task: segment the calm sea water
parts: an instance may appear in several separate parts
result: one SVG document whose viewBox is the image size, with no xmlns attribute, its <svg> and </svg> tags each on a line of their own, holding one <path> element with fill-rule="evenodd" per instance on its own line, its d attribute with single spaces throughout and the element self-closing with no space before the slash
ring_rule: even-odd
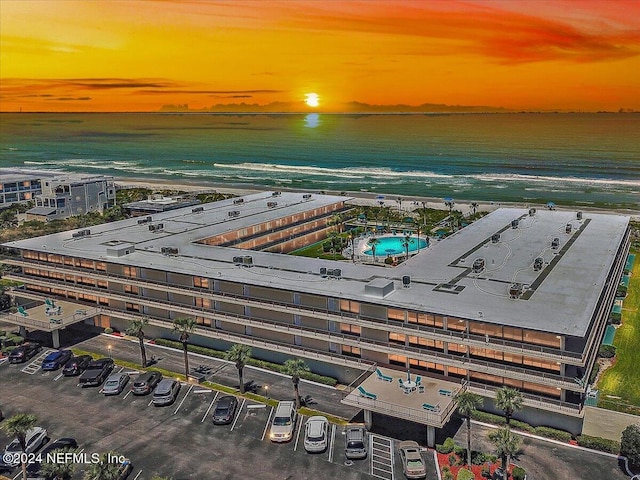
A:
<svg viewBox="0 0 640 480">
<path fill-rule="evenodd" d="M 343 115 L 97 114 L 0 114 L 0 164 L 4 167 L 49 169 L 171 181 L 254 186 L 308 190 L 357 191 L 486 201 L 572 204 L 636 208 L 640 203 L 640 114 Z"/>
</svg>

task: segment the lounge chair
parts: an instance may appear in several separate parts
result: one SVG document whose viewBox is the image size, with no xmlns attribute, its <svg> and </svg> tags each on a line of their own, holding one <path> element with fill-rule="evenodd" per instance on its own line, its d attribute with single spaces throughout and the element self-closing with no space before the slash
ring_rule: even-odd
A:
<svg viewBox="0 0 640 480">
<path fill-rule="evenodd" d="M 425 402 L 422 406 L 423 409 L 434 412 L 439 412 L 440 410 L 440 408 L 439 404 L 434 405 L 436 406 L 426 403 Z"/>
<path fill-rule="evenodd" d="M 420 385 L 421 383 L 422 377 L 419 375 L 418 374 L 415 378 L 415 381 L 416 385 Z"/>
<path fill-rule="evenodd" d="M 46 300 L 45 298 L 45 302 L 48 307 L 55 307 L 55 304 L 53 300 L 47 298 Z"/>
<path fill-rule="evenodd" d="M 449 397 L 453 396 L 453 392 L 449 390 L 443 389 L 439 389 L 438 393 L 441 395 L 445 396 L 449 396 Z"/>
<path fill-rule="evenodd" d="M 378 369 L 380 368 L 376 368 L 375 372 L 378 379 L 381 380 L 388 382 L 392 382 L 393 381 L 393 377 L 384 374 Z"/>
<path fill-rule="evenodd" d="M 29 315 L 23 306 L 18 306 L 17 309 L 20 314 L 25 317 Z"/>
<path fill-rule="evenodd" d="M 365 390 L 362 386 L 360 386 L 357 388 L 361 396 L 374 400 L 378 399 L 377 398 L 377 395 L 369 392 Z"/>
</svg>

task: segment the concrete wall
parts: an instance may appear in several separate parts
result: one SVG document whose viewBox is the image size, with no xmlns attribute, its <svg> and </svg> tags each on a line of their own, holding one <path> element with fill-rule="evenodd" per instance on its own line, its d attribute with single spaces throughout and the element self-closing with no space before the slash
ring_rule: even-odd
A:
<svg viewBox="0 0 640 480">
<path fill-rule="evenodd" d="M 640 416 L 633 415 L 604 409 L 596 407 L 585 407 L 584 423 L 582 431 L 583 434 L 605 438 L 616 441 L 620 441 L 623 430 L 628 426 L 634 424 L 640 425 Z"/>
</svg>

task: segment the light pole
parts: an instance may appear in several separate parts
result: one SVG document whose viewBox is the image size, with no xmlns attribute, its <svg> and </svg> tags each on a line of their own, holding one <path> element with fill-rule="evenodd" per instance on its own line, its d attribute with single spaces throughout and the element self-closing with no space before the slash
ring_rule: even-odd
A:
<svg viewBox="0 0 640 480">
<path fill-rule="evenodd" d="M 269 389 L 268 385 L 265 385 L 265 395 L 268 400 L 269 398 L 268 387 Z"/>
<path fill-rule="evenodd" d="M 111 345 L 108 345 L 109 358 L 112 358 L 111 349 L 112 348 Z"/>
</svg>

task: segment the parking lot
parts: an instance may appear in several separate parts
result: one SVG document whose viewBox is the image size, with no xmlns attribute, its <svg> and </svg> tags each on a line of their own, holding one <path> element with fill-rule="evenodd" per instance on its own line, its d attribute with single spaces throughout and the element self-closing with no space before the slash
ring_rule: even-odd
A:
<svg viewBox="0 0 640 480">
<path fill-rule="evenodd" d="M 59 371 L 44 372 L 38 368 L 47 349 L 22 366 L 0 363 L 0 382 L 2 386 L 2 408 L 6 417 L 19 413 L 33 413 L 39 418 L 38 425 L 45 427 L 51 440 L 63 437 L 74 437 L 87 454 L 114 451 L 129 458 L 134 468 L 129 477 L 136 480 L 149 479 L 156 474 L 175 478 L 231 479 L 253 476 L 261 479 L 312 478 L 335 478 L 348 479 L 377 478 L 388 479 L 403 478 L 401 466 L 394 452 L 394 441 L 378 435 L 369 435 L 369 455 L 365 460 L 345 461 L 343 427 L 329 424 L 329 445 L 325 452 L 318 454 L 306 453 L 303 446 L 305 416 L 299 415 L 292 441 L 277 445 L 269 440 L 269 429 L 274 407 L 240 398 L 237 413 L 230 425 L 219 426 L 212 423 L 213 406 L 222 393 L 193 385 L 183 384 L 174 404 L 164 407 L 154 407 L 150 396 L 135 396 L 129 393 L 130 382 L 119 396 L 103 396 L 98 388 L 82 388 L 77 385 L 77 377 L 63 377 Z M 0 430 L 0 449 L 11 440 Z M 116 367 L 115 372 L 121 371 L 135 377 L 136 371 Z M 18 467 L 10 472 L 10 478 L 18 478 L 20 473 Z M 73 478 L 80 478 L 84 466 L 80 465 Z M 434 471 L 427 478 L 435 478 Z"/>
</svg>

